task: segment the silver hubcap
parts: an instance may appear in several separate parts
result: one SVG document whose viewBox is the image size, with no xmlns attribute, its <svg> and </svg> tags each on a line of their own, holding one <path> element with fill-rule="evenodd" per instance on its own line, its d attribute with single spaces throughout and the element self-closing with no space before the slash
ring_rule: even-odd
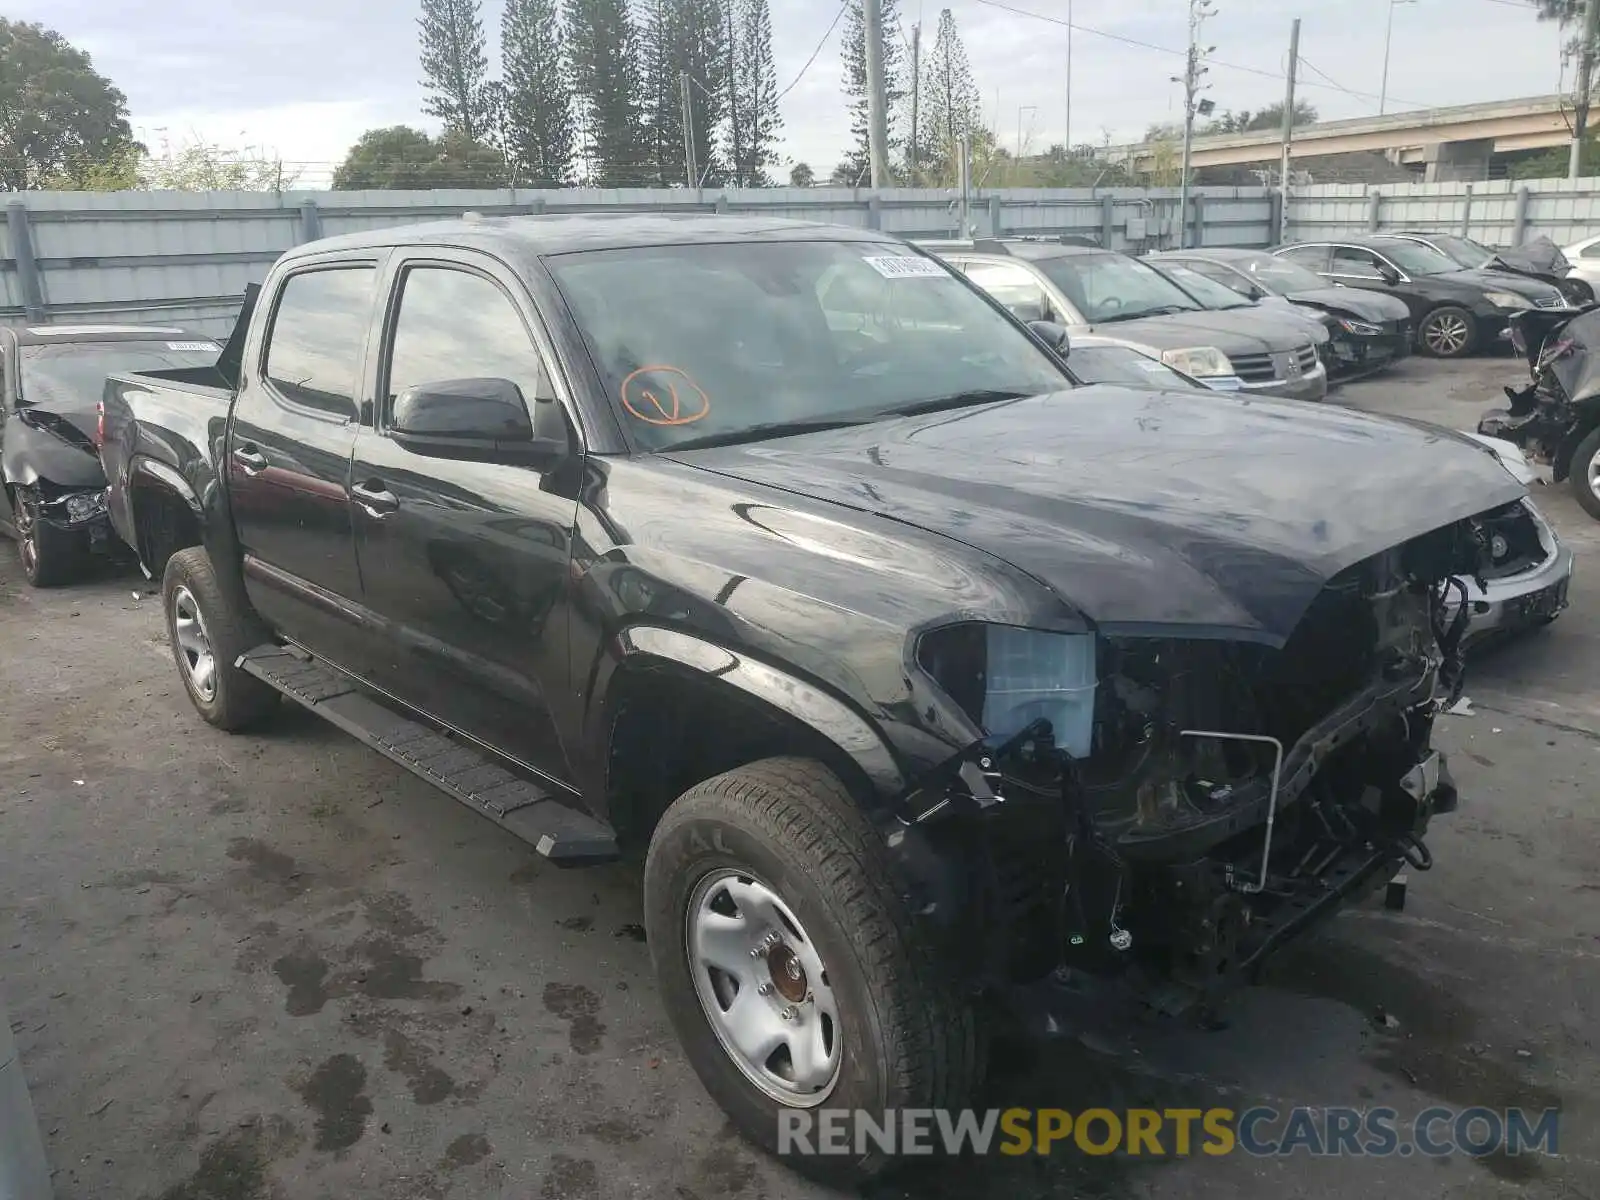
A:
<svg viewBox="0 0 1600 1200">
<path fill-rule="evenodd" d="M 1600 449 L 1597 449 L 1587 465 L 1586 477 L 1590 493 L 1600 498 Z"/>
<path fill-rule="evenodd" d="M 19 535 L 19 554 L 25 571 L 31 576 L 36 572 L 38 563 L 38 552 L 36 536 L 36 502 L 30 494 L 18 493 L 15 513 L 17 530 Z"/>
<path fill-rule="evenodd" d="M 724 869 L 710 873 L 697 884 L 688 904 L 686 938 L 690 969 L 702 1007 L 723 1048 L 748 1079 L 769 1096 L 791 1107 L 812 1107 L 824 1102 L 837 1084 L 841 1060 L 840 1028 L 835 998 L 819 954 L 790 909 L 774 891 L 747 873 Z"/>
<path fill-rule="evenodd" d="M 1438 354 L 1445 355 L 1459 353 L 1467 343 L 1469 332 L 1466 320 L 1451 314 L 1430 318 L 1425 334 L 1425 339 L 1430 349 Z"/>
<path fill-rule="evenodd" d="M 173 628 L 181 662 L 189 685 L 201 699 L 208 701 L 214 698 L 216 691 L 216 663 L 207 631 L 197 603 L 187 587 L 179 586 L 173 592 Z"/>
</svg>

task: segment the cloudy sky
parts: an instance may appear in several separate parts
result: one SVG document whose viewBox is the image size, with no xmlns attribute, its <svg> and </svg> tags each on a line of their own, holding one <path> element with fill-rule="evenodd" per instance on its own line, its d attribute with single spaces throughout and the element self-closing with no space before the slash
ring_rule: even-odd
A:
<svg viewBox="0 0 1600 1200">
<path fill-rule="evenodd" d="M 164 0 L 157 10 L 110 0 L 10 0 L 8 16 L 46 23 L 92 54 L 96 67 L 126 92 L 135 129 L 151 147 L 198 138 L 230 147 L 262 147 L 302 166 L 302 186 L 324 186 L 332 167 L 364 129 L 399 123 L 429 126 L 420 115 L 414 3 L 373 0 L 276 0 L 232 7 L 209 0 Z M 989 119 L 1007 146 L 1015 144 L 1020 119 L 1025 144 L 1037 148 L 1062 139 L 1066 130 L 1068 30 L 1014 10 L 1072 22 L 1072 142 L 1136 138 L 1150 123 L 1180 118 L 1181 92 L 1169 78 L 1182 69 L 1187 0 L 1003 0 L 1005 8 L 979 0 L 899 0 L 902 35 L 920 20 L 930 43 L 941 7 L 951 7 L 967 47 Z M 1328 119 L 1377 113 L 1389 0 L 1219 0 L 1201 41 L 1215 47 L 1208 95 L 1220 108 L 1253 109 L 1282 99 L 1290 19 L 1302 17 L 1302 93 Z M 1553 26 L 1537 22 L 1525 0 L 1397 0 L 1389 110 L 1548 94 L 1561 85 L 1560 36 Z M 783 101 L 784 153 L 826 175 L 841 156 L 848 138 L 837 30 Z M 779 87 L 793 82 L 838 10 L 832 0 L 771 0 Z M 501 0 L 483 0 L 492 61 Z"/>
</svg>

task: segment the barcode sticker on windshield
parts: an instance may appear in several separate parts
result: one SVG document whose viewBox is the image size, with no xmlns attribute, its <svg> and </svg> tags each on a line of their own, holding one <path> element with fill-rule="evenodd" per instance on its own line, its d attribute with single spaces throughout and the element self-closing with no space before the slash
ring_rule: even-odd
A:
<svg viewBox="0 0 1600 1200">
<path fill-rule="evenodd" d="M 885 278 L 893 279 L 916 278 L 947 278 L 947 271 L 933 260 L 921 257 L 907 256 L 872 256 L 864 258 L 866 262 Z"/>
<path fill-rule="evenodd" d="M 166 349 L 177 351 L 205 351 L 220 350 L 219 346 L 215 342 L 195 341 L 186 342 L 166 342 Z"/>
</svg>

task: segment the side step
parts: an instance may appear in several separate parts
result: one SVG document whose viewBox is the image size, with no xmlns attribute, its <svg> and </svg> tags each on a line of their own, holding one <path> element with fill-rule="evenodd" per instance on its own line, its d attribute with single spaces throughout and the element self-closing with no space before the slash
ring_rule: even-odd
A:
<svg viewBox="0 0 1600 1200">
<path fill-rule="evenodd" d="M 451 738 L 378 702 L 341 674 L 294 650 L 268 643 L 239 656 L 236 665 L 532 845 L 542 855 L 560 866 L 579 866 L 611 861 L 619 856 L 611 828 L 555 799 L 550 792 L 500 766 L 474 746 Z"/>
</svg>

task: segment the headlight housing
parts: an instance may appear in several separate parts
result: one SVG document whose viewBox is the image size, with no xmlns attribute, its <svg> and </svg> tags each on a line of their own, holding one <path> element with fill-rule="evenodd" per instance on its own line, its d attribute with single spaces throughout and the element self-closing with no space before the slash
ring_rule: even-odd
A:
<svg viewBox="0 0 1600 1200">
<path fill-rule="evenodd" d="M 106 511 L 106 492 L 102 490 L 94 492 L 83 492 L 70 494 L 65 497 L 63 504 L 68 520 L 72 522 L 80 522 L 89 520 Z"/>
<path fill-rule="evenodd" d="M 1507 309 L 1527 309 L 1535 307 L 1533 302 L 1526 298 L 1506 291 L 1487 291 L 1485 295 L 1486 300 L 1491 304 L 1497 307 Z"/>
<path fill-rule="evenodd" d="M 1338 318 L 1338 324 L 1342 329 L 1351 334 L 1361 336 L 1379 336 L 1382 332 L 1381 326 L 1367 322 L 1345 318 Z"/>
<path fill-rule="evenodd" d="M 1201 346 L 1166 350 L 1161 352 L 1161 361 L 1168 366 L 1196 378 L 1235 375 L 1234 368 L 1227 356 L 1217 348 Z"/>
<path fill-rule="evenodd" d="M 1056 745 L 1078 759 L 1091 755 L 1097 671 L 1095 635 L 1049 631 L 1000 624 L 965 622 L 933 630 L 919 639 L 917 663 L 961 709 L 993 739 L 1003 741 L 1042 717 L 1051 723 Z"/>
</svg>

